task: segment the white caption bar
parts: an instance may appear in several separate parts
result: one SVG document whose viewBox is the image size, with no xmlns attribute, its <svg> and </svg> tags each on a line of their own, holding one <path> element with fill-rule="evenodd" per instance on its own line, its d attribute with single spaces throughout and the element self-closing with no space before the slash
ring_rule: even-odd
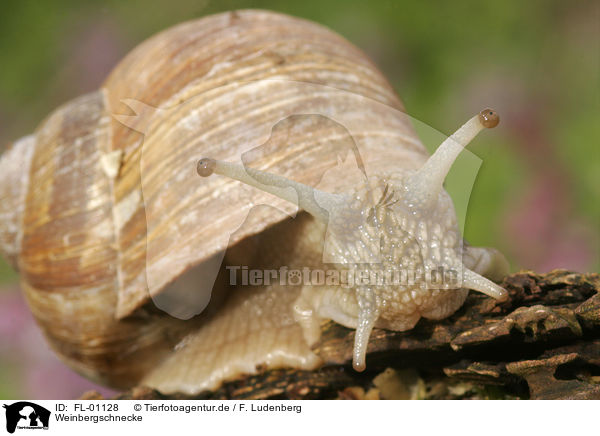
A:
<svg viewBox="0 0 600 436">
<path fill-rule="evenodd" d="M 0 402 L 4 405 L 0 434 L 31 435 L 109 435 L 143 431 L 147 434 L 171 435 L 176 434 L 223 434 L 298 435 L 311 436 L 315 434 L 348 435 L 424 434 L 431 435 L 502 435 L 541 434 L 550 435 L 598 432 L 598 424 L 593 422 L 600 401 L 430 401 L 249 401 L 82 401 L 50 401 L 6 400 Z"/>
</svg>

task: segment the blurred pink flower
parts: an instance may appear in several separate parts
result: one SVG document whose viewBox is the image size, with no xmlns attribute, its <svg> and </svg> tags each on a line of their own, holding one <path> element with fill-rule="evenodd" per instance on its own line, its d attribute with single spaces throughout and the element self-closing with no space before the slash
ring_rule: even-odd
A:
<svg viewBox="0 0 600 436">
<path fill-rule="evenodd" d="M 572 197 L 569 175 L 563 163 L 555 154 L 555 145 L 544 133 L 544 105 L 540 102 L 535 106 L 530 99 L 529 106 L 524 105 L 519 113 L 515 111 L 509 121 L 514 141 L 528 168 L 528 182 L 520 193 L 520 197 L 513 202 L 513 208 L 506 212 L 505 232 L 512 240 L 517 241 L 512 250 L 515 258 L 521 267 L 543 272 L 558 268 L 580 271 L 586 271 L 591 268 L 594 260 L 594 241 L 598 239 L 597 231 L 581 217 L 577 216 Z"/>
<path fill-rule="evenodd" d="M 541 173 L 530 180 L 530 186 L 526 187 L 515 205 L 514 209 L 508 211 L 506 215 L 505 233 L 512 239 L 519 242 L 512 249 L 514 257 L 518 260 L 521 267 L 535 270 L 539 272 L 546 272 L 556 268 L 570 269 L 576 271 L 586 271 L 590 266 L 593 256 L 593 249 L 590 242 L 594 240 L 593 228 L 570 214 L 571 205 L 560 181 L 553 173 Z"/>
<path fill-rule="evenodd" d="M 497 70 L 488 74 L 479 73 L 466 83 L 466 89 L 460 92 L 466 95 L 465 104 L 470 107 L 482 107 L 491 102 L 501 115 L 501 131 L 507 135 L 506 142 L 511 145 L 524 169 L 524 183 L 510 200 L 504 213 L 501 239 L 509 255 L 519 269 L 532 269 L 539 272 L 545 272 L 557 268 L 586 271 L 592 268 L 597 255 L 597 243 L 600 239 L 599 231 L 582 216 L 578 216 L 572 197 L 571 177 L 563 161 L 559 159 L 555 151 L 557 145 L 546 134 L 554 105 L 544 100 L 553 98 L 546 95 L 541 99 L 533 94 L 524 77 L 509 70 Z"/>
</svg>

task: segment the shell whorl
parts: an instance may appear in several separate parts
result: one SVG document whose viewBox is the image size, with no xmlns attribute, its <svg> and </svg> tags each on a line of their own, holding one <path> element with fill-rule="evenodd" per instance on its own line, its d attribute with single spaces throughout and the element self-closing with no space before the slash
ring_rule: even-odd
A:
<svg viewBox="0 0 600 436">
<path fill-rule="evenodd" d="M 29 185 L 29 172 L 32 158 L 36 143 L 36 135 L 28 135 L 18 140 L 7 149 L 0 159 L 0 223 L 0 251 L 14 268 L 18 270 L 18 259 L 20 251 L 22 236 L 22 225 L 25 203 L 25 198 Z"/>
<path fill-rule="evenodd" d="M 114 386 L 125 387 L 138 380 L 145 370 L 160 358 L 162 348 L 166 353 L 173 344 L 165 340 L 164 330 L 169 319 L 160 319 L 150 324 L 138 316 L 124 323 L 114 322 L 118 291 L 118 257 L 113 220 L 113 205 L 110 179 L 102 168 L 102 160 L 110 140 L 103 93 L 98 91 L 77 98 L 58 108 L 36 130 L 35 136 L 27 140 L 31 169 L 26 172 L 28 188 L 20 194 L 20 227 L 18 263 L 22 288 L 30 308 L 51 346 L 66 363 L 89 378 Z M 13 148 L 5 158 L 7 167 L 14 169 L 19 157 Z"/>
<path fill-rule="evenodd" d="M 134 384 L 150 372 L 146 381 L 160 388 L 190 392 L 215 386 L 241 369 L 247 372 L 265 363 L 273 366 L 292 363 L 284 359 L 297 352 L 299 363 L 308 369 L 318 363 L 303 340 L 300 327 L 287 325 L 290 339 L 278 349 L 262 348 L 250 357 L 243 355 L 226 371 L 218 363 L 224 356 L 199 355 L 206 347 L 202 337 L 219 326 L 231 327 L 226 314 L 219 313 L 202 325 L 203 320 L 179 321 L 157 310 L 150 300 L 209 260 L 217 259 L 226 248 L 285 221 L 286 215 L 264 207 L 251 211 L 254 204 L 267 204 L 292 213 L 288 205 L 230 181 L 212 177 L 199 186 L 195 162 L 205 154 L 220 160 L 247 156 L 251 165 L 311 185 L 319 183 L 328 164 L 339 157 L 329 149 L 347 128 L 365 161 L 366 173 L 391 170 L 399 165 L 416 170 L 428 157 L 416 136 L 391 85 L 360 50 L 321 25 L 279 14 L 261 11 L 240 11 L 202 18 L 168 29 L 135 48 L 112 72 L 100 90 L 71 101 L 51 114 L 32 136 L 20 141 L 0 162 L 8 171 L 2 177 L 20 181 L 12 188 L 1 184 L 0 195 L 22 200 L 9 210 L 12 199 L 0 208 L 10 227 L 0 235 L 0 241 L 9 258 L 19 265 L 25 295 L 39 324 L 62 359 L 84 375 L 119 388 Z M 239 349 L 259 350 L 248 343 L 245 333 L 277 348 L 278 325 L 252 320 L 257 312 L 268 318 L 270 308 L 261 311 L 230 299 L 241 328 L 217 332 L 225 344 L 240 344 Z M 32 170 L 19 172 L 13 162 L 30 158 Z M 115 117 L 124 110 L 123 102 L 129 102 L 137 116 Z M 289 324 L 292 314 L 275 307 L 279 317 Z M 29 156 L 14 150 L 33 142 Z M 332 189 L 346 184 L 343 177 L 330 183 Z M 175 347 L 163 366 L 157 363 Z M 244 225 L 230 236 L 223 228 L 237 228 Z"/>
</svg>

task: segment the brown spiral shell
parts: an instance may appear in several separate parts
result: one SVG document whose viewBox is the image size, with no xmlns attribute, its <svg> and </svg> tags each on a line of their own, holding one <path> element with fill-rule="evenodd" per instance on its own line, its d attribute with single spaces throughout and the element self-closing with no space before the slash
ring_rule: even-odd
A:
<svg viewBox="0 0 600 436">
<path fill-rule="evenodd" d="M 338 133 L 320 118 L 305 118 L 301 129 L 285 121 L 279 130 L 271 132 L 273 125 L 292 114 L 328 113 L 332 109 L 346 113 L 348 123 L 357 125 L 353 133 L 368 173 L 395 166 L 416 167 L 428 157 L 402 113 L 403 107 L 391 86 L 364 53 L 333 32 L 317 24 L 277 13 L 247 10 L 215 15 L 177 25 L 143 42 L 119 63 L 98 91 L 73 99 L 50 114 L 31 135 L 15 143 L 0 161 L 0 216 L 4 224 L 0 232 L 0 244 L 7 258 L 20 271 L 22 288 L 36 319 L 53 348 L 66 363 L 85 376 L 122 389 L 142 381 L 147 373 L 158 371 L 165 356 L 173 356 L 175 346 L 208 322 L 199 317 L 187 322 L 170 316 L 155 308 L 150 299 L 225 249 L 282 221 L 286 216 L 261 209 L 250 215 L 242 229 L 231 236 L 222 231 L 234 222 L 243 222 L 253 205 L 266 201 L 283 209 L 289 206 L 231 180 L 213 177 L 201 183 L 195 173 L 197 160 L 203 156 L 232 160 L 264 143 L 262 151 L 248 154 L 255 166 L 307 184 L 317 184 L 332 155 L 329 145 Z M 133 117 L 125 124 L 113 115 L 127 113 L 123 102 L 129 99 L 142 103 L 130 106 L 139 113 L 149 108 L 162 108 L 153 117 Z M 187 119 L 197 127 L 191 132 L 176 127 Z M 369 99 L 371 106 L 365 110 L 357 98 Z M 349 182 L 341 179 L 332 190 Z M 220 277 L 215 286 L 226 288 Z"/>
</svg>

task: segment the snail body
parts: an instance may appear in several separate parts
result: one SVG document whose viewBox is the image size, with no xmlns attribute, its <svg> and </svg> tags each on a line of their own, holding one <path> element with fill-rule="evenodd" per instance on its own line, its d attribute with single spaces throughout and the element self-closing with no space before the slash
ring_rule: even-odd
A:
<svg viewBox="0 0 600 436">
<path fill-rule="evenodd" d="M 469 288 L 503 299 L 506 292 L 477 273 L 500 276 L 506 264 L 495 250 L 469 248 L 463 258 L 461 239 L 451 201 L 441 185 L 456 154 L 493 116 L 490 111 L 473 118 L 429 159 L 391 86 L 365 55 L 338 35 L 314 23 L 266 11 L 237 11 L 185 23 L 154 36 L 131 52 L 111 73 L 100 90 L 75 99 L 53 112 L 34 133 L 18 141 L 0 159 L 0 218 L 0 249 L 20 274 L 23 291 L 37 321 L 53 349 L 71 367 L 91 379 L 121 389 L 142 383 L 166 392 L 198 393 L 242 374 L 255 373 L 259 368 L 296 367 L 311 370 L 324 363 L 309 348 L 319 337 L 318 324 L 325 317 L 357 330 L 353 367 L 362 371 L 371 328 L 411 329 L 421 316 L 437 319 L 450 315 L 463 303 Z M 361 264 L 376 262 L 399 270 L 421 265 L 425 272 L 441 266 L 462 271 L 460 284 L 448 290 L 415 286 L 377 290 L 366 287 L 284 286 L 274 282 L 252 287 L 232 287 L 226 264 L 259 268 Z M 325 176 L 340 160 L 350 156 L 357 169 L 332 178 Z M 118 115 L 126 102 L 136 115 Z"/>
</svg>

